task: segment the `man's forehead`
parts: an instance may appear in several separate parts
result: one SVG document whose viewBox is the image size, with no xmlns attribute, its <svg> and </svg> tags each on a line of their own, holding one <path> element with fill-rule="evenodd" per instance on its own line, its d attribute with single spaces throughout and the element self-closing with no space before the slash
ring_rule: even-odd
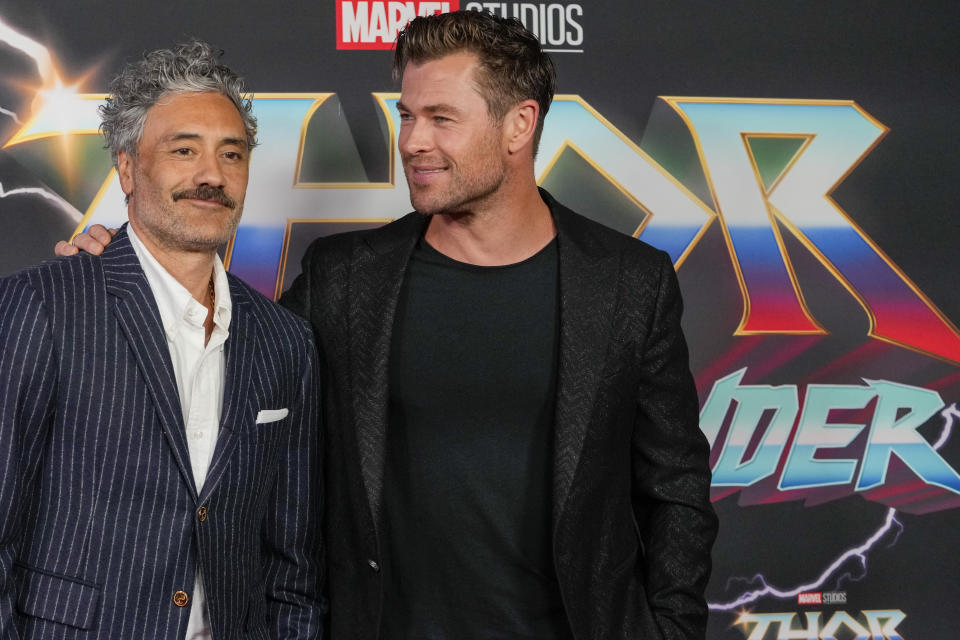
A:
<svg viewBox="0 0 960 640">
<path fill-rule="evenodd" d="M 468 90 L 482 98 L 481 90 L 476 78 L 479 63 L 476 55 L 466 50 L 437 58 L 418 62 L 410 61 L 405 68 L 401 81 L 401 102 L 409 104 L 415 92 L 418 98 L 451 94 L 461 97 L 463 91 Z"/>
<path fill-rule="evenodd" d="M 401 88 L 409 78 L 427 74 L 438 77 L 449 79 L 466 77 L 472 79 L 479 65 L 479 57 L 468 49 L 425 60 L 412 60 L 405 65 L 401 80 Z"/>
<path fill-rule="evenodd" d="M 186 90 L 184 91 L 169 91 L 162 94 L 158 97 L 151 109 L 156 107 L 185 106 L 185 105 L 199 102 L 222 101 L 233 106 L 233 104 L 229 97 L 217 91 L 190 91 Z"/>
<path fill-rule="evenodd" d="M 144 129 L 144 133 L 163 138 L 186 134 L 208 134 L 215 131 L 227 136 L 246 137 L 245 128 L 241 114 L 230 99 L 217 92 L 185 92 L 164 94 L 147 112 Z"/>
</svg>

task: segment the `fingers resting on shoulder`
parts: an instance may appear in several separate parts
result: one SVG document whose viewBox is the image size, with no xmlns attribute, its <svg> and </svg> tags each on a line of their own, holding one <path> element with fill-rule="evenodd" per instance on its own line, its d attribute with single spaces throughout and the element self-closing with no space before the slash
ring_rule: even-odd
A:
<svg viewBox="0 0 960 640">
<path fill-rule="evenodd" d="M 92 226 L 84 233 L 79 234 L 73 238 L 72 242 L 60 241 L 54 247 L 55 256 L 68 256 L 77 254 L 81 250 L 96 255 L 100 255 L 116 233 L 118 229 L 108 229 L 101 225 L 97 224 Z"/>
</svg>

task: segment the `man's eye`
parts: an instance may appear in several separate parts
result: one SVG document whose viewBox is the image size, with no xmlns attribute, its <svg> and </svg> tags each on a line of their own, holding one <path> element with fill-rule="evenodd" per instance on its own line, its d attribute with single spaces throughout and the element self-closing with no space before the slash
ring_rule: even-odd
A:
<svg viewBox="0 0 960 640">
<path fill-rule="evenodd" d="M 178 155 L 190 155 L 193 151 L 189 148 L 178 148 L 174 150 L 174 153 Z"/>
<path fill-rule="evenodd" d="M 232 160 L 243 160 L 243 154 L 239 152 L 233 151 L 228 151 L 223 154 L 225 158 Z"/>
<path fill-rule="evenodd" d="M 413 116 L 411 114 L 407 113 L 400 113 L 398 118 L 402 121 L 411 121 L 413 120 Z"/>
<path fill-rule="evenodd" d="M 434 121 L 438 123 L 445 123 L 450 121 L 450 118 L 443 116 L 434 116 Z"/>
</svg>

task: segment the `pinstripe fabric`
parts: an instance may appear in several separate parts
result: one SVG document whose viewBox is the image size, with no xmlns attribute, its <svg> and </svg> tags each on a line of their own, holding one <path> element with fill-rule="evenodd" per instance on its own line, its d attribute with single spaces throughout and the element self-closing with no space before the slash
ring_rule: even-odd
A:
<svg viewBox="0 0 960 640">
<path fill-rule="evenodd" d="M 184 638 L 190 607 L 176 607 L 171 596 L 178 590 L 191 591 L 197 562 L 201 563 L 212 629 L 217 640 L 240 638 L 313 638 L 320 633 L 319 442 L 316 363 L 312 338 L 302 322 L 230 276 L 234 312 L 226 347 L 227 368 L 220 434 L 202 494 L 196 494 L 174 378 L 156 304 L 124 230 L 100 257 L 82 255 L 46 263 L 0 280 L 0 639 Z M 258 410 L 288 408 L 289 416 L 273 423 L 254 424 Z M 204 522 L 196 516 L 201 505 L 208 511 Z"/>
</svg>

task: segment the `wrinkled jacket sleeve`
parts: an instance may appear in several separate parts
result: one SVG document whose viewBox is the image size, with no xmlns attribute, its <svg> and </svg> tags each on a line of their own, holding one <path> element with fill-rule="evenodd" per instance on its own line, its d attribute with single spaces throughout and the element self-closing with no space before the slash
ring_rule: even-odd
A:
<svg viewBox="0 0 960 640">
<path fill-rule="evenodd" d="M 299 359 L 300 367 L 299 388 L 290 409 L 291 423 L 283 456 L 279 462 L 278 477 L 271 500 L 273 512 L 266 519 L 265 544 L 267 551 L 267 592 L 268 614 L 274 639 L 322 638 L 323 600 L 322 595 L 324 574 L 322 536 L 322 427 L 320 420 L 318 366 L 312 337 L 304 325 Z"/>
<path fill-rule="evenodd" d="M 707 442 L 699 427 L 699 412 L 695 385 L 689 369 L 688 353 L 681 327 L 682 302 L 676 274 L 668 258 L 663 254 L 657 299 L 645 340 L 638 354 L 641 376 L 638 392 L 638 417 L 634 426 L 632 447 L 633 501 L 643 543 L 647 598 L 664 639 L 690 640 L 705 637 L 707 610 L 704 593 L 711 571 L 710 555 L 718 525 L 709 497 L 710 479 Z"/>
<path fill-rule="evenodd" d="M 0 637 L 7 639 L 19 637 L 15 624 L 16 608 L 16 590 L 13 573 L 18 557 L 18 542 L 23 534 L 21 527 L 25 506 L 31 502 L 41 452 L 55 414 L 56 372 L 53 348 L 47 317 L 39 297 L 23 275 L 0 280 Z"/>
<path fill-rule="evenodd" d="M 281 305 L 302 318 L 310 320 L 311 312 L 311 284 L 313 264 L 312 257 L 315 246 L 311 245 L 302 260 L 302 271 L 287 290 L 283 292 L 279 300 Z"/>
</svg>

